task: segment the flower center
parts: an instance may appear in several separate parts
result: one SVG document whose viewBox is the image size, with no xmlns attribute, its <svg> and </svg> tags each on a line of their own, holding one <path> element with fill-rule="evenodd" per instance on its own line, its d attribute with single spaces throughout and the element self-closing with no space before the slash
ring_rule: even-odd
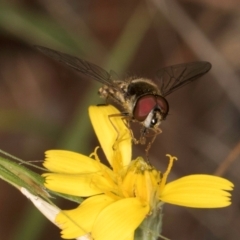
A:
<svg viewBox="0 0 240 240">
<path fill-rule="evenodd" d="M 139 157 L 137 159 L 132 161 L 129 166 L 123 179 L 121 187 L 123 196 L 126 197 L 135 197 L 140 199 L 143 203 L 148 203 L 151 207 L 154 203 L 153 202 L 155 201 L 160 181 L 160 172 L 146 162 L 143 158 Z"/>
</svg>

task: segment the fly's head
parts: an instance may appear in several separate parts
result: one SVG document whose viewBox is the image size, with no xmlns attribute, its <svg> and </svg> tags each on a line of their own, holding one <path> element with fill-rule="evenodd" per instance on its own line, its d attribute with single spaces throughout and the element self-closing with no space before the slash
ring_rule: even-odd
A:
<svg viewBox="0 0 240 240">
<path fill-rule="evenodd" d="M 146 129 L 153 129 L 153 130 L 158 128 L 162 120 L 165 120 L 169 110 L 169 108 L 167 100 L 163 97 L 159 95 L 155 95 L 149 94 L 143 96 L 138 99 L 137 99 L 133 112 L 133 116 L 137 121 L 141 122 Z"/>
<path fill-rule="evenodd" d="M 140 144 L 146 144 L 146 137 L 152 137 L 145 150 L 146 151 L 146 155 L 148 156 L 148 152 L 157 135 L 161 133 L 162 132 L 159 126 L 163 120 L 165 120 L 166 117 L 168 113 L 169 109 L 168 103 L 165 98 L 159 95 L 147 95 L 138 99 L 135 106 L 134 111 L 134 118 L 140 122 L 143 126 L 141 130 L 141 133 L 139 141 Z M 150 130 L 152 130 L 152 134 L 149 134 Z"/>
</svg>

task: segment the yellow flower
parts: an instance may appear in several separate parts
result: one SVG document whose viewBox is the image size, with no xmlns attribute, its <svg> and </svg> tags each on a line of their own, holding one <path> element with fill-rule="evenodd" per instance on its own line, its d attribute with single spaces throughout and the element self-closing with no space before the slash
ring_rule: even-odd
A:
<svg viewBox="0 0 240 240">
<path fill-rule="evenodd" d="M 47 188 L 57 192 L 84 197 L 88 197 L 80 206 L 75 209 L 60 212 L 57 216 L 55 221 L 62 230 L 62 237 L 66 239 L 74 238 L 88 234 L 89 239 L 100 240 L 110 240 L 114 239 L 123 240 L 133 240 L 135 231 L 142 223 L 142 226 L 145 222 L 144 229 L 148 226 L 152 235 L 157 239 L 159 235 L 159 217 L 161 210 L 161 206 L 164 202 L 188 207 L 207 208 L 225 207 L 231 204 L 230 199 L 231 195 L 227 191 L 233 189 L 233 184 L 227 180 L 222 178 L 208 175 L 192 175 L 184 177 L 170 183 L 166 184 L 167 177 L 176 158 L 169 155 L 170 161 L 167 171 L 162 174 L 140 157 L 131 161 L 131 133 L 119 114 L 118 110 L 111 106 L 92 107 L 89 108 L 90 118 L 103 150 L 111 167 L 109 168 L 102 164 L 99 159 L 96 151 L 88 157 L 77 153 L 60 150 L 51 150 L 46 152 L 46 159 L 43 165 L 52 173 L 45 173 L 45 185 Z"/>
</svg>

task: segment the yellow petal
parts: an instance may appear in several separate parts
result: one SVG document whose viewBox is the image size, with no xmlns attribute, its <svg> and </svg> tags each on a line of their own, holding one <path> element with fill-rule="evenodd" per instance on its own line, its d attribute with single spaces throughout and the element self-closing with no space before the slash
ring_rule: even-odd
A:
<svg viewBox="0 0 240 240">
<path fill-rule="evenodd" d="M 44 185 L 49 189 L 54 191 L 71 195 L 85 197 L 94 195 L 99 194 L 106 190 L 111 191 L 114 186 L 109 181 L 99 174 L 95 173 L 96 174 L 81 174 L 83 175 L 77 174 L 60 174 L 50 173 L 46 173 L 42 175 L 45 177 L 45 183 Z"/>
<path fill-rule="evenodd" d="M 229 206 L 231 203 L 231 198 L 230 200 L 231 195 L 228 191 L 232 190 L 233 184 L 229 181 L 225 179 L 219 177 L 208 175 L 191 175 L 179 179 L 170 183 L 166 184 L 160 196 L 160 200 L 164 202 L 188 207 L 203 208 L 216 208 Z"/>
<path fill-rule="evenodd" d="M 114 157 L 115 152 L 115 148 L 118 147 L 121 154 L 121 158 L 123 162 L 123 166 L 127 166 L 131 159 L 131 142 L 132 140 L 130 132 L 126 125 L 123 121 L 123 117 L 121 116 L 119 111 L 114 107 L 110 105 L 105 106 L 89 106 L 89 113 L 92 124 L 101 146 L 110 164 L 112 165 Z"/>
<path fill-rule="evenodd" d="M 72 210 L 64 211 L 60 212 L 57 216 L 55 221 L 61 229 L 63 229 L 61 233 L 63 238 L 70 239 L 87 234 L 87 233 L 91 232 L 94 223 L 98 215 L 105 207 L 114 202 L 114 200 L 109 197 L 105 195 L 100 195 L 92 197 L 91 197 L 87 199 L 77 208 Z"/>
<path fill-rule="evenodd" d="M 126 198 L 113 203 L 108 206 L 101 211 L 96 220 L 93 227 L 92 232 L 92 236 L 94 240 L 114 240 L 112 239 L 122 240 L 131 239 L 135 230 L 142 222 L 149 212 L 149 207 L 147 204 L 143 204 L 139 199 L 135 198 Z"/>
<path fill-rule="evenodd" d="M 69 173 L 73 174 L 82 173 L 97 172 L 100 170 L 99 165 L 99 163 L 95 160 L 91 158 L 81 154 L 69 151 L 61 150 L 49 150 L 45 152 L 45 160 L 43 164 L 47 169 L 53 172 L 64 173 Z"/>
</svg>

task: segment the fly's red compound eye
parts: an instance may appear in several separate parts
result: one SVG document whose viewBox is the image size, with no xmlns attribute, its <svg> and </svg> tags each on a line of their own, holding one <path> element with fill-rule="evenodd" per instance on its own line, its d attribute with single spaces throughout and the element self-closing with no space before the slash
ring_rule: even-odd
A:
<svg viewBox="0 0 240 240">
<path fill-rule="evenodd" d="M 168 103 L 164 97 L 151 95 L 145 95 L 137 100 L 133 113 L 134 118 L 139 121 L 144 121 L 148 115 L 152 110 L 156 108 L 159 109 L 163 119 L 167 116 L 169 109 Z"/>
<path fill-rule="evenodd" d="M 145 95 L 137 100 L 133 113 L 134 118 L 139 121 L 144 121 L 150 112 L 155 107 L 157 103 L 156 102 L 156 97 L 153 95 Z"/>
<path fill-rule="evenodd" d="M 157 104 L 159 107 L 163 116 L 162 115 L 163 119 L 167 116 L 169 110 L 169 106 L 168 103 L 164 97 L 158 96 L 156 98 Z"/>
</svg>

